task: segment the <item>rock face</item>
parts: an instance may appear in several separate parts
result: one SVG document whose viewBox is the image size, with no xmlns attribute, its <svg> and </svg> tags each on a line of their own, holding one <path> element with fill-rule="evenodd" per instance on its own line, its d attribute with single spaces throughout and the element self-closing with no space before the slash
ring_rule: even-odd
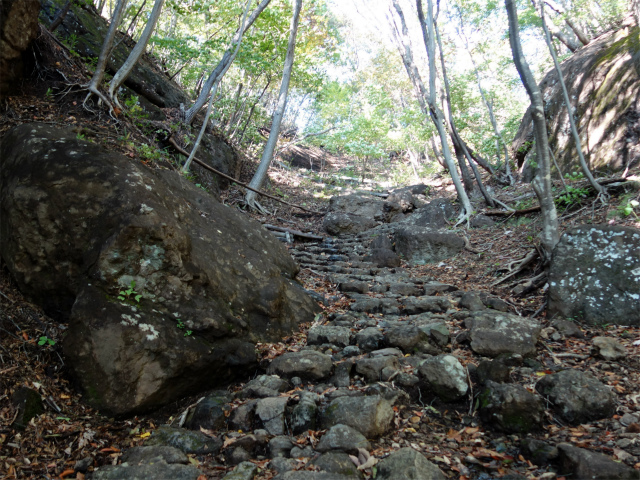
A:
<svg viewBox="0 0 640 480">
<path fill-rule="evenodd" d="M 634 228 L 603 225 L 590 225 L 571 229 L 562 236 L 554 251 L 549 274 L 549 312 L 567 318 L 576 318 L 590 324 L 640 325 L 640 235 L 640 231 Z"/>
<path fill-rule="evenodd" d="M 214 388 L 256 363 L 254 342 L 278 338 L 304 321 L 310 321 L 318 307 L 293 280 L 298 268 L 281 244 L 257 224 L 214 200 L 173 172 L 152 171 L 90 143 L 79 141 L 73 131 L 34 124 L 19 126 L 6 134 L 0 147 L 0 213 L 2 217 L 0 253 L 22 291 L 46 309 L 50 315 L 69 319 L 70 326 L 62 347 L 88 401 L 97 408 L 118 415 L 153 408 L 193 391 Z"/>
<path fill-rule="evenodd" d="M 187 104 L 189 100 L 183 90 L 164 73 L 158 70 L 153 63 L 143 56 L 133 69 L 129 77 L 125 80 L 124 85 L 140 96 L 147 100 L 148 104 L 143 106 L 155 105 L 160 108 L 179 108 L 181 103 Z M 75 51 L 82 57 L 98 57 L 108 26 L 107 21 L 99 15 L 93 7 L 83 7 L 74 3 L 62 23 L 55 32 L 64 38 L 75 36 Z M 128 56 L 135 42 L 128 36 L 121 42 L 122 34 L 116 35 L 116 42 L 108 61 L 106 71 L 113 76 Z M 40 17 L 43 24 L 48 27 L 66 2 L 62 0 L 44 0 Z"/>
<path fill-rule="evenodd" d="M 640 161 L 640 99 L 637 94 L 640 87 L 640 60 L 638 42 L 639 28 L 631 17 L 617 30 L 604 34 L 578 50 L 560 65 L 575 115 L 585 157 L 591 168 L 599 170 L 617 171 Z M 563 172 L 579 170 L 574 140 L 568 126 L 567 109 L 563 102 L 561 89 L 556 72 L 553 68 L 542 80 L 540 87 L 544 100 L 550 146 Z M 527 110 L 512 145 L 518 165 L 522 167 L 534 151 L 531 111 Z"/>
<path fill-rule="evenodd" d="M 10 93 L 12 86 L 18 85 L 23 73 L 23 64 L 22 55 L 36 37 L 38 32 L 38 14 L 40 10 L 40 2 L 36 0 L 5 0 L 0 5 L 0 72 L 0 98 Z"/>
</svg>

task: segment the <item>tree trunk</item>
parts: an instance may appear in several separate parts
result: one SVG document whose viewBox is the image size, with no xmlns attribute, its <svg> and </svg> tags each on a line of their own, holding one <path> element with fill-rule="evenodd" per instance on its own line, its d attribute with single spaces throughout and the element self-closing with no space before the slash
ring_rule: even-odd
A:
<svg viewBox="0 0 640 480">
<path fill-rule="evenodd" d="M 72 4 L 78 0 L 68 0 L 61 10 L 57 17 L 54 19 L 49 28 L 49 31 L 53 33 L 57 28 L 61 24 L 65 18 Z"/>
<path fill-rule="evenodd" d="M 546 121 L 544 115 L 544 108 L 542 96 L 523 54 L 519 34 L 519 30 L 516 7 L 513 0 L 505 0 L 509 24 L 509 38 L 515 65 L 531 101 L 531 109 L 534 127 L 534 132 L 538 169 L 532 185 L 540 203 L 542 219 L 541 243 L 544 263 L 549 263 L 553 249 L 559 240 L 559 234 L 557 214 L 554 202 L 550 174 L 550 163 Z"/>
<path fill-rule="evenodd" d="M 441 110 L 437 107 L 435 85 L 436 74 L 435 65 L 435 44 L 433 40 L 433 23 L 429 25 L 429 32 L 430 40 L 427 44 L 427 52 L 429 56 L 429 91 L 428 93 L 414 62 L 407 27 L 402 10 L 397 0 L 393 0 L 393 4 L 401 24 L 401 31 L 398 31 L 393 20 L 389 17 L 390 26 L 408 75 L 414 87 L 419 104 L 425 115 L 431 118 L 439 134 L 442 151 L 446 166 L 454 183 L 462 207 L 458 222 L 466 221 L 473 211 L 469 198 L 461 182 L 447 142 L 447 136 L 444 126 L 444 116 Z M 432 20 L 431 1 L 429 0 L 429 19 Z"/>
<path fill-rule="evenodd" d="M 84 105 L 93 93 L 109 106 L 113 113 L 113 106 L 106 96 L 100 92 L 99 88 L 102 82 L 112 45 L 114 41 L 118 26 L 122 20 L 127 0 L 117 0 L 112 16 L 110 25 L 104 40 L 94 73 L 87 87 L 89 92 L 83 103 Z"/>
<path fill-rule="evenodd" d="M 249 186 L 255 189 L 260 189 L 266 178 L 269 166 L 271 162 L 278 138 L 281 123 L 286 107 L 290 79 L 294 61 L 295 45 L 300 13 L 302 4 L 302 0 L 295 0 L 293 13 L 291 21 L 289 38 L 284 65 L 282 81 L 278 99 L 277 106 L 274 112 L 269 137 L 264 149 L 258 169 L 249 184 Z M 247 204 L 252 208 L 256 207 L 255 192 L 248 190 L 245 199 Z"/>
<path fill-rule="evenodd" d="M 117 97 L 117 91 L 128 76 L 137 62 L 144 52 L 162 10 L 164 0 L 155 0 L 155 2 L 146 26 L 132 51 L 130 53 L 127 59 L 113 77 L 109 85 L 109 89 L 108 93 L 110 98 L 116 105 L 120 106 Z"/>
<path fill-rule="evenodd" d="M 229 47 L 224 53 L 222 58 L 209 76 L 192 107 L 185 113 L 185 123 L 188 125 L 192 123 L 196 115 L 206 103 L 209 93 L 216 82 L 220 80 L 231 64 L 235 55 L 232 56 L 232 47 Z M 247 31 L 270 2 L 270 0 L 262 0 L 258 6 L 249 17 L 244 27 L 236 32 L 234 38 L 240 38 Z M 232 45 L 236 42 L 232 41 Z"/>
<path fill-rule="evenodd" d="M 594 178 L 587 164 L 583 154 L 580 137 L 578 133 L 574 118 L 572 107 L 563 77 L 563 73 L 560 67 L 555 50 L 551 41 L 550 34 L 545 20 L 544 7 L 544 3 L 540 2 L 540 12 L 545 39 L 554 63 L 555 68 L 562 91 L 565 104 L 567 108 L 567 113 L 579 160 L 580 165 L 585 176 L 588 180 L 590 184 L 599 195 L 606 195 L 606 191 Z"/>
<path fill-rule="evenodd" d="M 271 82 L 271 78 L 268 78 L 265 86 L 261 93 L 252 106 L 249 112 L 249 114 L 238 139 L 237 144 L 241 144 L 241 142 L 245 134 L 247 128 L 250 123 L 252 117 L 254 113 L 255 109 L 261 100 L 268 88 Z"/>
<path fill-rule="evenodd" d="M 188 172 L 190 165 L 194 158 L 206 130 L 210 116 L 212 107 L 215 97 L 216 92 L 222 78 L 233 61 L 239 49 L 242 38 L 242 34 L 244 31 L 244 27 L 249 7 L 251 0 L 247 0 L 247 5 L 244 12 L 239 29 L 240 35 L 237 39 L 235 47 L 231 56 L 231 60 L 221 74 L 219 78 L 215 83 L 212 91 L 203 123 L 196 141 L 187 160 L 181 170 L 184 175 Z"/>
</svg>

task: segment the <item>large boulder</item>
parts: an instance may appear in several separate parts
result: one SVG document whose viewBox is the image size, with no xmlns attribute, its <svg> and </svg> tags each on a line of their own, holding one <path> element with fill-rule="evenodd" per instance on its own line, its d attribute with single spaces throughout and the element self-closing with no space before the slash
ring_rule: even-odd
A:
<svg viewBox="0 0 640 480">
<path fill-rule="evenodd" d="M 549 313 L 567 318 L 575 318 L 590 324 L 608 324 L 640 326 L 640 239 L 640 230 L 628 227 L 601 225 L 585 225 L 568 230 L 561 238 L 554 251 L 549 273 Z"/>
<path fill-rule="evenodd" d="M 336 196 L 331 198 L 327 214 L 323 223 L 323 228 L 332 235 L 355 234 L 371 229 L 381 223 L 387 223 L 396 216 L 402 214 L 402 208 L 398 203 L 386 201 L 378 197 L 364 194 L 350 194 L 352 195 Z"/>
<path fill-rule="evenodd" d="M 640 56 L 638 52 L 638 41 L 639 29 L 631 15 L 617 30 L 605 33 L 587 45 L 582 47 L 561 64 L 561 68 L 572 106 L 586 159 L 592 169 L 614 171 L 621 170 L 640 161 L 640 97 L 636 94 L 640 88 Z M 549 136 L 549 144 L 562 171 L 566 173 L 579 168 L 574 139 L 568 126 L 567 109 L 564 103 L 561 87 L 555 69 L 551 69 L 539 84 L 545 102 L 545 114 Z M 512 145 L 519 166 L 526 166 L 533 155 L 533 127 L 530 107 L 525 114 Z"/>
<path fill-rule="evenodd" d="M 0 73 L 0 98 L 11 92 L 12 87 L 20 84 L 20 80 L 23 75 L 23 55 L 38 34 L 38 14 L 40 10 L 40 2 L 36 0 L 4 0 L 0 5 Z"/>
<path fill-rule="evenodd" d="M 396 252 L 403 257 L 409 262 L 415 265 L 420 265 L 442 261 L 455 255 L 463 249 L 465 244 L 463 239 L 453 233 L 435 230 L 429 227 L 415 226 L 408 226 L 397 230 L 394 237 L 395 241 Z"/>
<path fill-rule="evenodd" d="M 501 354 L 511 354 L 515 353 L 525 356 L 534 355 L 536 348 L 536 344 L 540 336 L 541 326 L 536 320 L 526 317 L 521 317 L 508 313 L 489 311 L 483 311 L 473 318 L 470 331 L 471 345 L 472 350 L 477 354 L 490 357 L 496 357 Z"/>
<path fill-rule="evenodd" d="M 154 408 L 190 393 L 228 383 L 234 375 L 243 374 L 256 363 L 254 342 L 272 341 L 298 328 L 299 323 L 311 321 L 318 307 L 294 280 L 298 267 L 278 241 L 256 223 L 209 196 L 177 174 L 159 170 L 153 171 L 93 144 L 78 140 L 74 132 L 37 124 L 26 124 L 8 131 L 0 145 L 0 217 L 0 254 L 21 290 L 53 316 L 70 321 L 63 347 L 67 360 L 90 404 L 106 412 L 121 415 Z"/>
<path fill-rule="evenodd" d="M 125 81 L 123 85 L 146 100 L 145 105 L 151 114 L 160 112 L 156 108 L 179 108 L 181 104 L 188 104 L 189 98 L 176 82 L 172 81 L 167 73 L 160 71 L 155 64 L 148 56 L 143 55 Z M 84 58 L 98 58 L 104 38 L 108 29 L 108 23 L 96 10 L 92 5 L 87 6 L 80 2 L 74 2 L 62 23 L 56 30 L 57 35 L 65 39 L 74 38 L 74 52 Z M 133 39 L 118 32 L 115 45 L 109 56 L 106 68 L 107 73 L 113 75 L 117 71 L 127 58 L 135 43 Z M 40 19 L 45 26 L 49 26 L 65 4 L 67 0 L 43 0 Z"/>
</svg>

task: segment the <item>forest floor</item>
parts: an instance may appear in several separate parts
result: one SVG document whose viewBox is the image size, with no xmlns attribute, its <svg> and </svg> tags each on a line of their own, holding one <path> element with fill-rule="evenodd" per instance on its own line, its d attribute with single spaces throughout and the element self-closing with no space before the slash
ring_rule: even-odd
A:
<svg viewBox="0 0 640 480">
<path fill-rule="evenodd" d="M 96 466 L 117 462 L 122 450 L 141 444 L 155 428 L 181 413 L 188 401 L 177 402 L 156 413 L 123 420 L 104 417 L 86 405 L 72 384 L 59 344 L 66 326 L 46 316 L 42 310 L 20 294 L 4 265 L 0 265 L 0 478 L 85 478 L 82 473 L 74 471 L 75 462 L 91 456 Z M 537 316 L 546 327 L 544 287 L 515 294 L 513 289 L 538 274 L 540 267 L 534 263 L 518 275 L 496 285 L 497 281 L 508 276 L 510 266 L 531 251 L 539 241 L 540 222 L 539 213 L 533 213 L 498 218 L 494 226 L 482 229 L 457 229 L 480 254 L 465 250 L 440 266 L 405 267 L 466 290 L 483 291 L 499 297 L 511 304 L 513 312 L 525 316 Z M 38 122 L 75 128 L 79 137 L 102 144 L 152 168 L 173 168 L 163 153 L 156 158 L 142 145 L 154 145 L 154 139 L 126 117 L 114 122 L 103 109 L 94 114 L 83 107 L 84 93 L 77 90 L 53 94 L 45 73 L 42 80 L 25 86 L 21 95 L 8 98 L 0 108 L 0 138 L 9 128 L 23 123 Z M 619 412 L 640 412 L 640 346 L 634 344 L 640 339 L 640 328 L 582 326 L 585 338 L 553 343 L 554 356 L 547 355 L 545 360 L 591 371 L 618 394 Z M 432 458 L 449 478 L 497 478 L 516 472 L 529 478 L 540 478 L 541 467 L 504 453 L 514 438 L 478 427 L 458 429 L 445 411 L 440 426 L 415 441 L 441 445 L 440 453 Z M 357 185 L 342 178 L 351 160 L 327 156 L 322 172 L 276 165 L 271 169 L 267 192 L 311 210 L 324 211 L 331 196 L 372 187 L 373 184 Z M 576 192 L 559 212 L 562 231 L 580 224 L 614 224 L 640 228 L 639 217 L 622 213 L 629 201 L 640 198 L 639 191 L 613 195 L 605 205 L 583 190 L 585 183 L 579 180 L 569 182 Z M 555 442 L 564 441 L 612 456 L 625 454 L 615 446 L 618 433 L 609 430 L 607 421 L 574 427 L 551 421 L 542 436 Z M 273 215 L 264 215 L 244 212 L 261 222 L 322 235 L 322 217 L 266 199 L 263 204 Z M 37 390 L 45 402 L 44 413 L 34 418 L 23 431 L 11 427 L 17 412 L 9 400 L 21 385 Z M 629 357 L 614 368 L 590 354 L 589 339 L 598 335 L 614 336 L 625 344 Z M 529 184 L 503 188 L 487 180 L 500 200 L 520 209 L 533 206 L 536 202 Z M 440 173 L 420 180 L 430 187 L 429 198 L 456 197 L 451 182 Z M 305 343 L 305 329 L 280 343 L 262 347 L 265 355 L 277 354 Z M 299 277 L 307 287 L 329 296 L 338 295 L 334 285 L 318 281 L 302 272 Z M 473 454 L 487 474 L 469 477 L 459 461 Z M 222 192 L 222 202 L 241 207 L 244 191 L 234 187 Z M 229 469 L 223 465 L 203 466 L 203 478 L 221 478 Z M 245 157 L 240 180 L 248 180 L 256 166 L 255 159 Z M 407 418 L 392 439 L 403 442 Z M 628 174 L 640 177 L 640 167 Z M 71 60 L 67 76 L 74 76 Z M 543 357 L 548 346 L 540 346 Z M 560 192 L 563 186 L 557 181 L 556 187 Z M 340 306 L 338 301 L 327 312 Z M 479 211 L 485 209 L 477 199 Z M 202 463 L 196 458 L 191 458 L 194 464 Z M 259 478 L 269 478 L 270 472 Z"/>
</svg>

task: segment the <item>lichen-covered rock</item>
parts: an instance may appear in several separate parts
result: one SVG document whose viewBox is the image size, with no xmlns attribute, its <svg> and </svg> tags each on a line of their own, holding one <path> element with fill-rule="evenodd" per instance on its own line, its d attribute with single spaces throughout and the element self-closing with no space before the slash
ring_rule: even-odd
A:
<svg viewBox="0 0 640 480">
<path fill-rule="evenodd" d="M 473 316 L 472 325 L 470 331 L 471 347 L 475 353 L 490 357 L 495 357 L 503 353 L 517 353 L 524 356 L 535 354 L 536 344 L 540 335 L 541 327 L 539 323 L 533 319 L 526 317 L 520 317 L 512 314 L 492 311 L 484 311 Z"/>
<path fill-rule="evenodd" d="M 431 354 L 435 354 L 440 353 L 440 348 L 434 344 L 426 331 L 414 325 L 407 324 L 405 325 L 398 325 L 388 329 L 385 333 L 385 342 L 388 346 L 400 348 L 406 354 L 424 353 Z"/>
<path fill-rule="evenodd" d="M 379 224 L 371 218 L 358 215 L 349 214 L 342 212 L 328 212 L 325 216 L 323 222 L 323 229 L 330 234 L 336 236 L 359 233 L 371 229 Z"/>
<path fill-rule="evenodd" d="M 400 223 L 419 226 L 434 229 L 442 228 L 448 225 L 447 220 L 456 216 L 456 209 L 448 199 L 439 198 L 434 200 L 412 212 L 412 213 L 401 220 Z"/>
<path fill-rule="evenodd" d="M 117 416 L 155 408 L 181 397 L 226 383 L 256 365 L 255 342 L 274 340 L 297 329 L 299 323 L 311 321 L 318 307 L 294 280 L 298 268 L 284 247 L 258 224 L 215 200 L 174 172 L 148 169 L 126 157 L 104 150 L 101 146 L 79 140 L 74 131 L 38 124 L 23 124 L 6 133 L 0 145 L 0 255 L 22 291 L 54 317 L 69 320 L 69 328 L 62 344 L 66 358 L 89 404 Z"/>
<path fill-rule="evenodd" d="M 180 428 L 168 427 L 160 427 L 153 432 L 150 438 L 146 441 L 145 445 L 150 446 L 168 446 L 173 447 L 187 454 L 196 454 L 200 455 L 209 454 L 217 454 L 222 446 L 222 442 L 219 438 L 209 437 L 199 431 L 193 431 Z"/>
<path fill-rule="evenodd" d="M 539 380 L 536 386 L 537 391 L 551 400 L 552 404 L 563 419 L 573 424 L 578 424 L 609 417 L 615 413 L 616 402 L 614 394 L 591 373 L 570 369 L 553 374 L 547 375 Z"/>
<path fill-rule="evenodd" d="M 568 230 L 561 238 L 554 251 L 549 273 L 549 302 L 548 307 L 550 315 L 560 315 L 566 318 L 576 318 L 589 324 L 640 325 L 640 230 L 629 227 L 602 225 L 585 225 Z"/>
<path fill-rule="evenodd" d="M 345 347 L 349 345 L 350 341 L 350 332 L 349 328 L 338 326 L 331 326 L 321 325 L 319 326 L 311 327 L 308 331 L 307 340 L 307 344 L 312 345 L 331 344 L 340 347 Z"/>
<path fill-rule="evenodd" d="M 293 409 L 291 413 L 291 418 L 289 423 L 291 427 L 293 434 L 296 435 L 309 430 L 315 430 L 318 407 L 317 406 L 317 395 L 311 392 L 303 391 L 300 394 L 300 399 L 297 405 Z"/>
<path fill-rule="evenodd" d="M 399 368 L 398 359 L 394 356 L 379 356 L 372 358 L 364 358 L 356 361 L 356 372 L 361 375 L 364 376 L 367 382 L 387 381 L 390 376 L 396 374 Z"/>
<path fill-rule="evenodd" d="M 419 371 L 420 375 L 426 382 L 426 390 L 434 392 L 439 398 L 445 402 L 451 402 L 459 400 L 466 395 L 468 391 L 467 374 L 465 369 L 455 357 L 451 355 L 438 355 L 440 356 L 428 358 L 420 366 Z"/>
<path fill-rule="evenodd" d="M 264 429 L 271 435 L 281 435 L 285 433 L 285 411 L 289 397 L 272 397 L 270 398 L 265 398 L 258 401 L 255 412 L 256 418 L 259 419 Z"/>
<path fill-rule="evenodd" d="M 486 425 L 508 433 L 525 433 L 540 429 L 543 421 L 544 409 L 542 398 L 530 392 L 520 384 L 499 384 L 489 380 L 479 398 L 479 414 Z"/>
</svg>

